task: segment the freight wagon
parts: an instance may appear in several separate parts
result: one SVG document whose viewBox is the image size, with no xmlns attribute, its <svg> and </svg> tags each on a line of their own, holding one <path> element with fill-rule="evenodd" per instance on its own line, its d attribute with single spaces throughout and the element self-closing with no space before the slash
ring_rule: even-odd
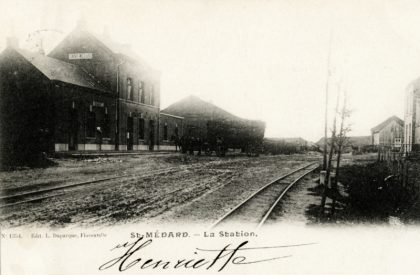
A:
<svg viewBox="0 0 420 275">
<path fill-rule="evenodd" d="M 250 156 L 258 156 L 262 150 L 262 146 L 265 128 L 265 123 L 260 121 L 244 120 L 209 120 L 205 121 L 201 120 L 187 126 L 186 133 L 181 139 L 180 144 L 184 153 L 197 151 L 200 155 L 202 150 L 207 155 L 211 155 L 214 151 L 217 156 L 224 156 L 229 149 L 238 149 Z"/>
</svg>

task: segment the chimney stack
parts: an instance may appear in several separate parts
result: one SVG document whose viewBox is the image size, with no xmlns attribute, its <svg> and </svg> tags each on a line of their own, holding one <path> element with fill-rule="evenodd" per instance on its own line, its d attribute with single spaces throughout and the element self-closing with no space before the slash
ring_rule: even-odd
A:
<svg viewBox="0 0 420 275">
<path fill-rule="evenodd" d="M 41 36 L 38 46 L 38 53 L 42 55 L 46 55 L 45 54 L 43 43 L 43 39 Z"/>
<path fill-rule="evenodd" d="M 19 40 L 14 36 L 10 36 L 8 37 L 7 38 L 7 47 L 14 48 L 19 48 Z"/>
</svg>

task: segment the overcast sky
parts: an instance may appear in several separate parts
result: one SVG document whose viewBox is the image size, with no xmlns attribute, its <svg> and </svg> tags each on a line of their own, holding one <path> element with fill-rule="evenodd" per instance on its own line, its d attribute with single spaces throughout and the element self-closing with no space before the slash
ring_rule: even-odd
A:
<svg viewBox="0 0 420 275">
<path fill-rule="evenodd" d="M 5 48 L 6 37 L 13 32 L 19 39 L 22 47 L 34 50 L 36 39 L 28 39 L 28 35 L 42 29 L 54 30 L 43 33 L 47 51 L 72 30 L 82 13 L 85 17 L 89 28 L 95 32 L 101 32 L 106 25 L 110 34 L 116 41 L 129 44 L 145 60 L 162 73 L 161 87 L 162 109 L 192 93 L 241 117 L 264 120 L 267 124 L 266 137 L 302 137 L 315 142 L 323 135 L 324 98 L 327 75 L 327 62 L 329 38 L 332 32 L 330 92 L 332 104 L 338 83 L 348 92 L 349 106 L 353 111 L 351 118 L 353 135 L 370 135 L 370 129 L 393 114 L 403 118 L 405 90 L 410 81 L 420 76 L 420 2 L 412 0 L 388 1 L 321 1 L 288 0 L 280 1 L 117 1 L 102 0 L 94 1 L 37 0 L 24 1 L 13 0 L 0 0 L 0 50 Z"/>
</svg>

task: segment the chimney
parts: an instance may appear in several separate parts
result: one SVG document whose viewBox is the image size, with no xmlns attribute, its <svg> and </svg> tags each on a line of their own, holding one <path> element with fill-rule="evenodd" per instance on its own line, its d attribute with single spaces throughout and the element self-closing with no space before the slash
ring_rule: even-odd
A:
<svg viewBox="0 0 420 275">
<path fill-rule="evenodd" d="M 44 42 L 42 37 L 41 36 L 39 43 L 39 47 L 38 51 L 41 55 L 45 55 L 44 47 L 44 43 L 42 42 Z"/>
</svg>

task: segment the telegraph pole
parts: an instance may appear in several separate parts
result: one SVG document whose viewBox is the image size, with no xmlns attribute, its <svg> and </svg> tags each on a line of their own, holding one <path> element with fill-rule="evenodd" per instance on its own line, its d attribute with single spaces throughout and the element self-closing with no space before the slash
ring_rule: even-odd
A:
<svg viewBox="0 0 420 275">
<path fill-rule="evenodd" d="M 331 54 L 332 34 L 332 29 L 330 32 L 329 40 L 329 44 L 327 62 L 327 78 L 326 82 L 325 99 L 325 118 L 324 124 L 325 122 L 324 129 L 324 141 L 323 160 L 323 170 L 325 171 L 327 168 L 327 154 L 328 124 L 328 108 L 329 88 L 329 84 L 331 72 L 330 67 Z M 328 179 L 325 180 L 328 182 Z"/>
</svg>

